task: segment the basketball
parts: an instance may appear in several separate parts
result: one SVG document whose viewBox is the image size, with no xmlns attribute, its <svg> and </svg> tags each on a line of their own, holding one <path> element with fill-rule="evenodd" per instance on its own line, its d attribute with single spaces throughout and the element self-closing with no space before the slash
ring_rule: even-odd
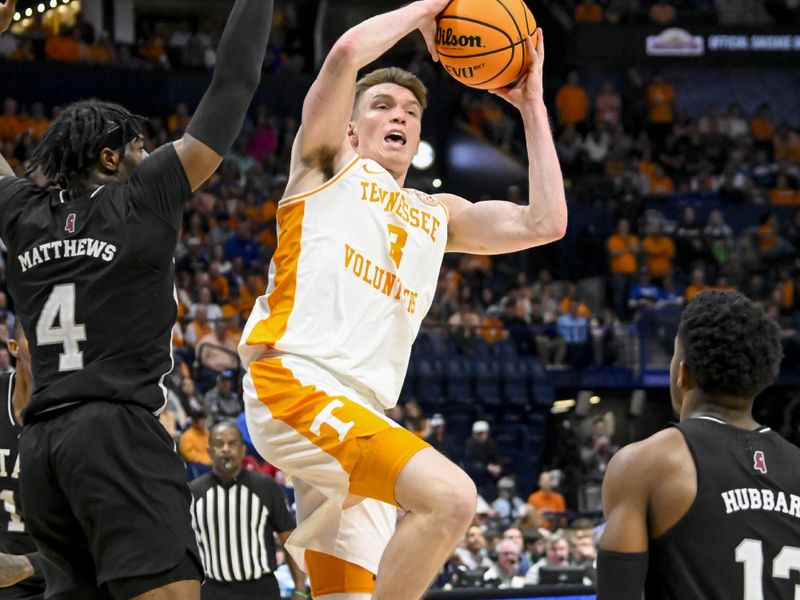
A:
<svg viewBox="0 0 800 600">
<path fill-rule="evenodd" d="M 453 0 L 437 18 L 436 46 L 440 62 L 451 76 L 467 86 L 480 89 L 495 89 L 508 86 L 522 76 L 529 67 L 531 58 L 524 40 L 529 34 L 535 43 L 536 21 L 523 0 Z"/>
</svg>

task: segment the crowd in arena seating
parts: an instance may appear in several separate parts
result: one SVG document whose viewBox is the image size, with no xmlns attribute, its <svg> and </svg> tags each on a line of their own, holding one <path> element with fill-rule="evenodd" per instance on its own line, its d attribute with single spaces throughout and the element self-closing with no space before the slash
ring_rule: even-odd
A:
<svg viewBox="0 0 800 600">
<path fill-rule="evenodd" d="M 697 120 L 675 111 L 675 90 L 657 73 L 648 80 L 636 69 L 629 70 L 622 86 L 610 81 L 594 94 L 582 86 L 579 72 L 570 73 L 551 104 L 558 149 L 573 208 L 601 204 L 615 216 L 615 227 L 597 231 L 596 245 L 607 257 L 602 271 L 608 285 L 597 294 L 583 280 L 595 272 L 569 278 L 545 268 L 524 270 L 506 259 L 467 255 L 448 256 L 442 269 L 436 299 L 423 325 L 423 342 L 457 356 L 529 357 L 547 373 L 592 366 L 629 366 L 624 345 L 639 321 L 654 311 L 678 309 L 702 289 L 737 289 L 762 302 L 783 326 L 788 365 L 800 365 L 800 304 L 796 291 L 800 237 L 800 208 L 781 220 L 776 212 L 800 203 L 800 136 L 765 104 L 749 116 L 739 106 L 711 107 Z M 254 111 L 222 167 L 188 202 L 175 266 L 179 316 L 172 335 L 177 366 L 166 380 L 169 408 L 160 417 L 176 439 L 193 476 L 208 470 L 208 425 L 223 418 L 243 419 L 236 348 L 247 315 L 266 286 L 267 266 L 276 247 L 276 206 L 284 190 L 290 150 L 299 123 L 292 117 L 277 117 L 263 104 Z M 492 414 L 450 431 L 449 414 L 434 413 L 424 397 L 414 403 L 408 394 L 391 416 L 463 466 L 478 483 L 482 497 L 475 523 L 437 581 L 439 588 L 473 585 L 512 587 L 538 582 L 543 567 L 591 564 L 595 550 L 591 521 L 574 521 L 578 506 L 568 506 L 557 491 L 559 473 L 543 472 L 538 489 L 517 489 L 516 467 L 507 445 L 494 443 Z M 39 103 L 21 107 L 8 97 L 0 115 L 0 150 L 19 175 L 58 108 L 49 111 Z M 465 93 L 461 118 L 472 131 L 511 153 L 519 150 L 519 126 L 490 95 Z M 600 423 L 579 445 L 583 481 L 600 483 L 605 465 L 616 448 Z M 154 117 L 147 125 L 146 138 L 149 149 L 180 137 L 192 118 L 188 106 L 180 104 L 171 114 Z M 194 64 L 193 35 L 180 28 L 137 59 L 158 62 L 176 39 L 183 48 L 179 64 Z M 715 210 L 701 212 L 688 203 L 676 219 L 664 213 L 660 199 L 685 194 L 718 200 Z M 735 227 L 727 222 L 733 209 L 751 206 L 762 208 L 763 220 Z M 13 306 L 0 290 L 0 338 L 6 339 L 13 323 Z M 251 444 L 248 466 L 275 474 L 274 469 L 260 462 Z M 507 199 L 520 202 L 525 190 L 511 187 Z M 0 371 L 10 368 L 7 351 L 0 350 Z M 541 412 L 528 411 L 526 419 L 545 419 Z M 584 576 L 591 582 L 594 573 L 587 566 Z"/>
</svg>

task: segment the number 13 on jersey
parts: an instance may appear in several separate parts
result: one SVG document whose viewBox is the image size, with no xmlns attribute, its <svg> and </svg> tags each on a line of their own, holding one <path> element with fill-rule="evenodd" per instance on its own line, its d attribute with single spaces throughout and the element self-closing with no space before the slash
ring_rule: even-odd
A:
<svg viewBox="0 0 800 600">
<path fill-rule="evenodd" d="M 36 326 L 37 345 L 63 344 L 63 351 L 59 358 L 59 372 L 83 369 L 83 354 L 78 344 L 87 340 L 84 324 L 75 324 L 75 285 L 71 283 L 58 285 L 54 287 L 44 306 Z"/>
</svg>

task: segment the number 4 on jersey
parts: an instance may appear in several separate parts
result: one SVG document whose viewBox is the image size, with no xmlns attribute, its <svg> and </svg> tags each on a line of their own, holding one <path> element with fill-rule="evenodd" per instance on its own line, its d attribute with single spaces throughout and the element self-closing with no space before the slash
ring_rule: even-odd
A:
<svg viewBox="0 0 800 600">
<path fill-rule="evenodd" d="M 64 349 L 59 358 L 59 372 L 83 369 L 83 353 L 79 349 L 78 343 L 86 340 L 85 326 L 81 324 L 75 324 L 75 284 L 62 284 L 54 287 L 43 309 L 36 326 L 37 345 L 63 344 Z"/>
</svg>

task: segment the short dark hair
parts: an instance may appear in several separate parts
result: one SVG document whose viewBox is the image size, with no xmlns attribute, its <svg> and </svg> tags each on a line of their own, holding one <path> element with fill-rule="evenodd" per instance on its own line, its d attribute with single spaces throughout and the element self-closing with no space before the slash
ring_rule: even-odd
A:
<svg viewBox="0 0 800 600">
<path fill-rule="evenodd" d="M 213 436 L 214 436 L 215 432 L 222 428 L 228 427 L 234 429 L 238 434 L 240 440 L 243 445 L 244 443 L 244 437 L 241 430 L 235 422 L 229 419 L 222 419 L 213 425 L 209 430 L 209 442 Z"/>
<path fill-rule="evenodd" d="M 692 377 L 700 389 L 711 396 L 724 395 L 749 399 L 755 396 L 776 379 L 783 355 L 780 330 L 776 322 L 766 314 L 762 306 L 753 302 L 740 293 L 727 291 L 705 291 L 696 295 L 683 312 L 678 333 L 678 339 L 684 352 L 684 360 Z"/>
<path fill-rule="evenodd" d="M 99 159 L 101 151 L 105 148 L 119 149 L 141 135 L 146 118 L 133 114 L 123 107 L 117 104 L 92 99 L 80 101 L 67 106 L 52 123 L 32 155 L 28 171 L 29 175 L 40 166 L 48 181 L 64 188 L 68 187 L 70 180 L 87 176 Z"/>
</svg>

